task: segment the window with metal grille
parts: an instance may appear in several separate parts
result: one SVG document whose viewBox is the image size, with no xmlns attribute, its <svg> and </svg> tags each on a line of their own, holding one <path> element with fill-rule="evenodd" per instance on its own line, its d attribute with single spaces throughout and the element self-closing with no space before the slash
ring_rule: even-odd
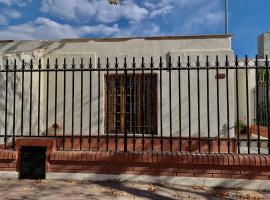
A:
<svg viewBox="0 0 270 200">
<path fill-rule="evenodd" d="M 105 104 L 105 130 L 109 133 L 124 133 L 125 131 L 130 134 L 143 134 L 157 134 L 157 74 L 126 74 L 128 75 L 121 74 L 116 75 L 105 75 L 105 95 L 106 99 Z"/>
</svg>

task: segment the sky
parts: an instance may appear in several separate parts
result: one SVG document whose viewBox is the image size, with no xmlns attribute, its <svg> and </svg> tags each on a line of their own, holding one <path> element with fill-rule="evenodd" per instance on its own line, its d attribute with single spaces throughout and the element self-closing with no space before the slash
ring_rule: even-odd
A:
<svg viewBox="0 0 270 200">
<path fill-rule="evenodd" d="M 18 39 L 27 40 L 46 40 L 66 38 L 86 38 L 148 36 L 179 35 L 220 34 L 224 34 L 224 0 L 125 0 L 121 6 L 111 6 L 104 0 L 0 0 L 0 40 Z M 257 52 L 257 38 L 261 33 L 270 31 L 270 0 L 229 0 L 229 31 L 232 35 L 232 47 L 236 54 L 242 56 L 247 55 L 251 57 L 255 56 Z"/>
</svg>

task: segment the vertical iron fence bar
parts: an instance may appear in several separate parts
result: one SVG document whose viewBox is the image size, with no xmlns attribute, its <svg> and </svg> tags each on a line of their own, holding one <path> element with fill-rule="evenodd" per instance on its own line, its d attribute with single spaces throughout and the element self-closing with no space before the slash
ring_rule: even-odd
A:
<svg viewBox="0 0 270 200">
<path fill-rule="evenodd" d="M 72 120 L 71 127 L 72 125 L 71 130 L 71 150 L 73 150 L 74 144 L 74 98 L 75 94 L 73 93 L 75 93 L 74 89 L 75 91 L 74 85 L 75 79 L 74 75 L 75 77 L 75 71 L 76 69 L 75 64 L 75 60 L 73 57 L 72 62 Z"/>
<path fill-rule="evenodd" d="M 265 56 L 266 60 L 266 64 L 265 62 L 266 70 L 266 88 L 267 104 L 267 119 L 268 135 L 268 142 L 267 140 L 268 146 L 268 154 L 270 154 L 270 123 L 269 119 L 270 121 L 269 110 L 269 66 L 268 55 Z"/>
<path fill-rule="evenodd" d="M 115 61 L 115 77 L 116 75 L 115 84 L 115 91 L 116 101 L 116 105 L 117 107 L 117 103 L 118 99 L 117 101 L 118 89 L 118 83 L 117 85 L 118 77 L 118 59 L 116 56 Z M 116 107 L 114 111 L 115 117 L 115 151 L 119 150 L 118 149 L 118 134 L 117 119 L 117 109 Z"/>
<path fill-rule="evenodd" d="M 198 132 L 199 142 L 198 140 L 199 148 L 199 154 L 201 151 L 201 129 L 200 114 L 200 64 L 199 55 L 197 58 L 197 91 L 198 105 L 197 110 L 198 108 Z"/>
<path fill-rule="evenodd" d="M 256 78 L 256 118 L 258 119 L 256 119 L 258 131 L 257 143 L 258 149 L 258 154 L 260 154 L 260 147 L 261 143 L 260 138 L 260 123 L 259 108 L 260 110 L 259 105 L 259 101 L 258 103 L 259 99 L 259 73 L 258 71 L 259 67 L 258 60 L 258 56 L 256 55 L 255 65 L 256 67 L 256 76 L 255 74 Z"/>
<path fill-rule="evenodd" d="M 267 96 L 266 92 L 265 88 L 266 90 L 266 85 L 267 84 L 263 85 L 263 94 L 264 100 L 262 101 L 264 101 L 264 106 L 266 106 L 266 108 L 264 108 L 265 110 L 263 113 L 263 123 L 262 121 L 263 126 L 267 126 L 267 105 L 265 105 L 266 104 L 267 104 L 266 100 Z M 265 77 L 265 74 L 264 75 Z"/>
<path fill-rule="evenodd" d="M 63 71 L 64 75 L 64 89 L 63 94 L 64 92 L 63 97 L 63 140 L 62 138 L 63 146 L 63 150 L 65 150 L 66 135 L 65 131 L 66 133 L 66 73 L 67 67 L 66 62 L 66 58 L 64 58 L 64 62 L 63 67 L 64 73 Z"/>
<path fill-rule="evenodd" d="M 265 83 L 261 83 L 262 75 L 261 70 L 258 70 L 259 76 L 258 81 L 259 79 L 260 84 L 259 85 L 258 92 L 259 90 L 259 101 L 258 99 L 260 109 L 259 110 L 259 116 L 260 122 L 260 126 L 265 126 L 265 113 L 264 109 L 266 101 L 265 100 L 266 95 L 265 94 Z"/>
<path fill-rule="evenodd" d="M 153 103 L 154 105 L 153 98 L 153 69 L 154 65 L 153 61 L 153 57 L 151 57 L 150 70 L 151 79 L 150 82 L 150 100 L 151 98 L 150 103 L 150 123 L 151 139 L 151 149 L 153 152 L 154 148 L 154 132 L 153 134 L 154 129 L 153 126 L 154 128 L 153 115 Z"/>
<path fill-rule="evenodd" d="M 83 91 L 84 87 L 83 82 L 84 79 L 83 78 L 84 69 L 83 58 L 81 58 L 80 70 L 81 72 L 81 102 L 79 103 L 81 103 L 80 107 L 81 105 L 80 116 L 80 142 L 79 140 L 80 144 L 80 150 L 82 150 L 83 140 Z"/>
<path fill-rule="evenodd" d="M 132 141 L 133 145 L 133 151 L 135 151 L 136 145 L 136 139 L 135 134 L 137 131 L 137 117 L 136 113 L 137 113 L 136 107 L 137 103 L 136 104 L 137 100 L 136 102 L 137 95 L 136 88 L 137 90 L 137 85 L 136 81 L 135 72 L 136 68 L 135 57 L 133 57 L 132 70 L 133 68 L 133 79 L 132 81 L 134 86 L 133 91 L 133 113 L 132 111 L 133 115 L 132 117 L 133 119 L 133 143 Z"/>
<path fill-rule="evenodd" d="M 230 110 L 229 105 L 230 107 L 229 102 L 229 70 L 228 72 L 229 64 L 228 57 L 226 54 L 226 60 L 225 64 L 226 72 L 226 96 L 227 112 L 227 135 L 228 133 L 227 137 L 228 139 L 227 143 L 228 149 L 228 153 L 230 153 L 231 140 L 230 135 Z"/>
<path fill-rule="evenodd" d="M 126 125 L 127 125 L 126 121 L 127 115 L 127 67 L 126 56 L 124 59 L 124 152 L 127 152 L 127 145 L 128 147 L 127 141 L 128 143 L 127 138 L 127 129 Z"/>
<path fill-rule="evenodd" d="M 248 154 L 250 154 L 250 137 L 249 122 L 249 90 L 248 75 L 248 58 L 246 54 L 245 59 L 245 65 L 246 71 L 245 69 L 246 74 L 245 72 L 246 78 L 246 98 L 247 104 L 246 102 L 247 110 L 247 124 L 248 140 L 247 144 L 248 148 Z"/>
<path fill-rule="evenodd" d="M 106 107 L 106 151 L 108 151 L 109 147 L 108 149 L 109 143 L 109 116 L 110 118 L 109 113 L 109 87 L 110 87 L 109 80 L 109 58 L 107 58 L 106 65 L 106 76 L 107 74 L 106 81 L 106 100 L 107 98 Z"/>
<path fill-rule="evenodd" d="M 191 104 L 190 100 L 191 102 L 190 89 L 191 91 L 190 84 L 190 58 L 188 55 L 187 67 L 188 65 L 188 119 L 189 135 L 188 141 L 189 145 L 189 152 L 193 151 L 192 150 L 192 140 L 191 136 L 192 138 L 191 133 Z"/>
<path fill-rule="evenodd" d="M 211 153 L 211 146 L 210 131 L 211 130 L 210 125 L 210 110 L 209 95 L 209 58 L 207 55 L 206 60 L 206 72 L 207 78 L 206 76 L 207 80 L 207 128 L 208 144 L 208 152 Z"/>
<path fill-rule="evenodd" d="M 89 131 L 88 135 L 89 133 L 88 142 L 89 150 L 91 150 L 92 136 L 92 60 L 90 57 L 89 62 L 89 70 L 90 68 L 89 73 Z"/>
<path fill-rule="evenodd" d="M 161 152 L 163 152 L 163 123 L 162 108 L 162 67 L 163 69 L 162 57 L 160 57 L 160 61 L 159 65 L 160 71 L 160 84 L 159 82 L 160 90 L 160 98 L 159 96 L 160 100 L 159 100 L 160 102 L 160 135 L 161 139 L 160 137 Z"/>
<path fill-rule="evenodd" d="M 182 120 L 181 119 L 182 115 L 181 100 L 181 60 L 179 55 L 178 57 L 178 98 L 179 102 L 178 100 L 179 112 L 179 148 L 181 153 L 182 149 L 182 123 L 181 124 Z"/>
<path fill-rule="evenodd" d="M 220 153 L 220 144 L 221 146 L 220 137 L 220 104 L 219 99 L 220 101 L 219 96 L 219 64 L 218 55 L 216 58 L 216 73 L 217 89 L 217 123 L 218 139 L 218 143 L 217 141 L 218 147 L 218 153 Z"/>
<path fill-rule="evenodd" d="M 46 92 L 46 136 L 48 136 L 48 111 L 49 95 L 49 74 L 50 68 L 49 59 L 47 59 L 47 64 L 46 68 L 47 74 L 47 80 L 46 85 L 47 83 Z"/>
<path fill-rule="evenodd" d="M 55 105 L 53 106 L 55 106 L 54 111 L 55 109 L 54 113 L 55 111 L 54 115 L 55 113 L 54 120 L 54 136 L 56 136 L 57 122 L 57 94 L 58 90 L 57 92 L 58 79 L 57 81 L 58 77 L 58 72 L 57 74 L 58 66 L 58 60 L 56 57 L 55 64 L 55 100 L 54 98 L 55 102 L 54 101 Z"/>
<path fill-rule="evenodd" d="M 98 58 L 97 68 L 98 72 L 98 130 L 97 145 L 97 150 L 100 150 L 100 75 L 101 67 L 100 58 Z"/>
<path fill-rule="evenodd" d="M 239 134 L 240 136 L 239 129 L 239 88 L 238 83 L 239 85 L 238 76 L 238 69 L 239 65 L 238 61 L 238 57 L 236 56 L 235 60 L 236 72 L 236 108 L 237 114 L 236 112 L 237 117 L 236 115 L 237 119 L 237 145 L 239 155 L 240 153 L 240 138 Z"/>
<path fill-rule="evenodd" d="M 32 93 L 33 77 L 33 61 L 31 58 L 30 65 L 30 103 L 29 107 L 30 111 L 29 116 L 30 114 L 29 119 L 29 134 L 31 137 L 32 133 L 32 95 L 33 97 Z"/>
<path fill-rule="evenodd" d="M 16 60 L 15 58 L 14 69 L 14 85 L 12 86 L 14 86 L 13 90 L 14 88 L 13 94 L 14 92 L 13 105 L 13 129 L 12 144 L 13 149 L 15 146 L 15 128 L 16 116 L 16 112 L 15 114 L 16 110 L 16 73 L 17 67 Z"/>
<path fill-rule="evenodd" d="M 8 105 L 7 107 L 8 99 L 8 75 L 9 63 L 7 58 L 6 61 L 6 89 L 5 93 L 6 91 L 5 96 L 6 94 L 5 99 L 5 129 L 4 144 L 5 149 L 7 146 L 7 130 L 8 132 L 7 127 L 8 120 L 7 117 L 8 119 L 7 113 L 8 115 Z"/>
<path fill-rule="evenodd" d="M 42 66 L 41 63 L 41 59 L 39 59 L 38 68 L 38 136 L 40 136 L 40 104 L 41 98 L 40 100 L 41 92 L 41 70 Z"/>
<path fill-rule="evenodd" d="M 132 119 L 133 115 L 133 110 L 132 106 L 133 108 L 132 104 L 133 106 L 132 99 L 133 85 L 132 81 L 133 77 L 132 74 L 128 74 L 127 78 L 128 77 L 127 87 L 129 87 L 129 99 L 128 97 L 129 101 L 129 106 L 128 104 L 129 110 L 129 115 L 128 113 L 129 119 L 128 127 L 128 132 L 130 135 L 131 137 L 133 124 L 132 122 L 133 118 Z M 128 142 L 129 140 L 129 135 L 128 137 Z"/>
<path fill-rule="evenodd" d="M 144 78 L 145 80 L 144 69 L 145 66 L 144 61 L 144 57 L 142 57 L 141 69 L 142 71 L 142 105 L 141 110 L 142 108 L 141 112 L 142 122 L 142 151 L 144 151 L 145 139 L 144 130 L 145 132 L 145 82 Z"/>
<path fill-rule="evenodd" d="M 25 62 L 23 58 L 22 65 L 22 93 L 21 108 L 21 136 L 23 136 L 23 130 L 24 124 L 23 119 L 24 115 L 23 111 L 24 113 L 24 78 Z"/>
<path fill-rule="evenodd" d="M 129 95 L 129 112 L 128 117 L 129 115 L 129 121 L 128 125 L 129 123 L 128 130 L 129 132 L 128 133 L 130 134 L 130 138 L 129 137 L 128 135 L 128 141 L 129 143 L 129 139 L 133 139 L 132 138 L 133 130 L 133 103 L 132 99 L 133 93 L 133 76 L 130 72 L 130 74 L 128 74 L 128 79 Z M 132 144 L 132 140 L 130 141 Z"/>
<path fill-rule="evenodd" d="M 172 76 L 171 78 L 172 64 L 171 57 L 169 57 L 168 69 L 169 71 L 169 120 L 170 136 L 170 151 L 172 152 L 173 141 L 172 138 L 172 101 L 171 103 L 172 99 L 171 83 L 171 80 Z"/>
</svg>

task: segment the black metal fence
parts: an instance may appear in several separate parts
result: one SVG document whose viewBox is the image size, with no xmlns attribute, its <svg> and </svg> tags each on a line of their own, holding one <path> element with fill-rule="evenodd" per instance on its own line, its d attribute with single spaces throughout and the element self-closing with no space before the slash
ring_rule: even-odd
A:
<svg viewBox="0 0 270 200">
<path fill-rule="evenodd" d="M 26 61 L 6 60 L 0 71 L 0 135 L 2 148 L 15 148 L 16 138 L 25 137 L 31 137 L 35 138 L 48 137 L 56 139 L 59 150 L 125 151 L 168 151 L 212 153 L 270 154 L 269 103 L 269 89 L 265 89 L 262 94 L 260 89 L 260 73 L 265 72 L 265 88 L 269 88 L 269 64 L 267 56 L 265 60 L 253 59 L 231 59 L 227 56 L 223 58 L 197 57 L 174 58 L 166 57 L 144 59 L 126 58 L 87 60 L 82 59 L 76 64 L 75 59 L 54 60 L 52 65 L 49 60 L 36 62 L 32 59 L 28 64 Z M 265 100 L 263 117 L 260 113 L 262 95 Z M 256 126 L 256 131 L 249 127 Z"/>
<path fill-rule="evenodd" d="M 258 97 L 258 120 L 259 118 L 258 124 L 262 126 L 267 126 L 268 122 L 268 111 L 267 106 L 269 103 L 269 98 L 267 98 L 269 87 L 268 88 L 269 83 L 267 83 L 267 77 L 266 70 L 261 70 L 259 73 L 258 92 L 259 96 Z M 254 97 L 256 103 L 256 91 L 254 91 Z M 254 119 L 255 121 L 257 118 L 255 114 Z"/>
</svg>

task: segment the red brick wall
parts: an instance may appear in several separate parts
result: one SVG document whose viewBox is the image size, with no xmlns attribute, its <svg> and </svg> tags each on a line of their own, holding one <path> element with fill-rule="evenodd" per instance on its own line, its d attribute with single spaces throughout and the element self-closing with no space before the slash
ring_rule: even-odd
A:
<svg viewBox="0 0 270 200">
<path fill-rule="evenodd" d="M 163 137 L 163 151 L 170 151 L 170 146 L 173 152 L 179 151 L 184 152 L 190 151 L 193 152 L 208 153 L 209 149 L 208 142 L 210 145 L 210 152 L 214 153 L 218 153 L 218 149 L 221 153 L 228 153 L 228 145 L 227 147 L 228 142 L 227 138 L 220 138 L 220 150 L 218 146 L 217 138 L 200 138 L 200 140 L 197 138 L 191 138 L 191 149 L 189 149 L 189 139 L 185 137 L 181 138 L 182 142 L 180 146 L 180 139 L 176 137 L 172 138 L 172 146 L 170 143 L 170 137 Z M 57 145 L 58 149 L 62 149 L 64 145 L 64 151 L 65 150 L 89 150 L 89 146 L 93 150 L 97 151 L 98 150 L 106 150 L 107 146 L 106 135 L 100 135 L 98 144 L 98 136 L 91 136 L 91 141 L 90 145 L 89 145 L 89 141 L 88 137 L 82 137 L 81 141 L 77 135 L 73 138 L 74 140 L 72 145 L 70 137 L 66 137 L 64 144 L 62 140 L 58 140 Z M 150 137 L 144 137 L 145 141 L 144 150 L 147 151 L 153 150 L 158 152 L 161 151 L 161 138 L 155 136 L 153 142 L 153 146 L 152 146 Z M 142 151 L 142 137 L 136 137 L 134 141 L 132 137 L 128 137 L 127 144 L 128 151 L 133 151 L 133 142 L 135 143 L 135 151 Z M 108 151 L 115 151 L 116 147 L 115 136 L 108 136 Z M 235 138 L 231 138 L 230 141 L 230 149 L 230 153 L 237 152 L 237 142 Z M 117 149 L 119 151 L 124 151 L 124 139 L 121 134 L 118 138 Z"/>
<path fill-rule="evenodd" d="M 263 126 L 259 126 L 259 130 L 258 131 L 258 126 L 256 125 L 252 125 L 250 128 L 250 133 L 253 134 L 258 135 L 259 132 L 260 134 L 260 136 L 268 138 L 268 127 Z"/>
<path fill-rule="evenodd" d="M 0 171 L 16 171 L 18 155 L 17 151 L 3 150 L 1 150 L 0 153 Z"/>
<path fill-rule="evenodd" d="M 179 153 L 166 153 L 162 154 L 158 153 L 124 153 L 102 152 L 77 152 L 68 151 L 64 152 L 55 152 L 51 154 L 50 161 L 50 172 L 90 173 L 113 174 L 124 174 L 168 176 L 202 177 L 213 178 L 259 179 L 266 180 L 270 179 L 270 157 L 266 156 L 250 156 L 218 154 L 201 154 Z"/>
<path fill-rule="evenodd" d="M 29 138 L 27 139 L 18 139 L 16 142 L 16 150 L 0 150 L 0 171 L 20 171 L 20 147 L 24 145 L 30 146 L 34 146 L 38 145 L 43 146 L 47 146 L 47 157 L 46 172 L 54 172 L 85 173 L 112 174 L 124 174 L 168 176 L 201 177 L 248 179 L 253 179 L 270 180 L 270 156 L 258 155 L 217 154 L 179 153 L 157 153 L 149 152 L 139 153 L 110 152 L 72 151 L 57 151 L 55 147 L 56 143 L 54 139 L 48 139 L 38 140 Z"/>
</svg>

